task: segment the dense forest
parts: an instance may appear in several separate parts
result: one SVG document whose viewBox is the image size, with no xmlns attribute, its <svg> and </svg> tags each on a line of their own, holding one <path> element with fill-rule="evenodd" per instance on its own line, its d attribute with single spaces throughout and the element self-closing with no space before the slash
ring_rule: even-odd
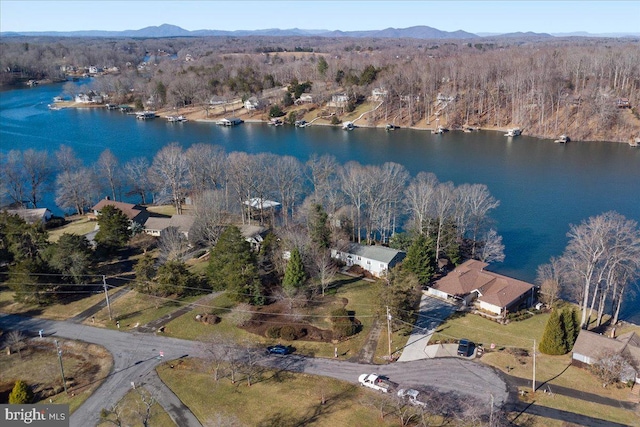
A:
<svg viewBox="0 0 640 427">
<path fill-rule="evenodd" d="M 150 106 L 156 109 L 191 106 L 206 110 L 213 104 L 239 98 L 261 97 L 270 89 L 288 86 L 289 92 L 275 103 L 285 111 L 304 92 L 313 93 L 313 103 L 322 106 L 336 94 L 347 94 L 348 110 L 371 98 L 373 89 L 379 89 L 376 100 L 381 105 L 369 116 L 369 125 L 391 122 L 397 125 L 430 128 L 438 124 L 454 129 L 466 126 L 490 128 L 520 127 L 529 135 L 552 138 L 566 133 L 574 140 L 599 140 L 628 142 L 640 136 L 640 115 L 637 108 L 640 90 L 640 48 L 637 40 L 592 38 L 488 38 L 468 40 L 368 39 L 305 37 L 249 37 L 168 38 L 142 39 L 35 38 L 19 37 L 5 38 L 0 44 L 0 85 L 16 84 L 31 79 L 66 79 L 70 75 L 87 73 L 90 66 L 97 68 L 94 90 L 111 95 L 116 102 L 130 102 L 142 107 Z"/>
</svg>

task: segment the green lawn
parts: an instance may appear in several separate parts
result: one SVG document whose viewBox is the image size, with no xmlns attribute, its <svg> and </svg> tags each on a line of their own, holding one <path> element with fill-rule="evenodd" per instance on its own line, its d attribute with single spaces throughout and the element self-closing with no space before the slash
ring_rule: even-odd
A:
<svg viewBox="0 0 640 427">
<path fill-rule="evenodd" d="M 35 305 L 18 303 L 13 300 L 14 293 L 6 287 L 0 285 L 0 311 L 13 314 L 21 314 L 45 318 L 55 320 L 65 320 L 76 315 L 105 299 L 104 293 L 92 294 L 81 294 L 86 296 L 80 299 L 66 302 L 61 302 L 47 306 L 39 306 Z M 107 292 L 111 295 L 119 289 L 111 289 Z"/>
<path fill-rule="evenodd" d="M 84 235 L 93 231 L 97 225 L 97 221 L 90 221 L 87 216 L 75 216 L 71 221 L 71 222 L 61 227 L 53 229 L 48 231 L 49 235 L 49 242 L 57 242 L 61 235 L 65 233 L 69 234 L 80 235 Z"/>
<path fill-rule="evenodd" d="M 140 414 L 145 414 L 147 406 L 142 400 L 141 393 L 144 393 L 145 399 L 149 403 L 149 393 L 144 389 L 138 388 L 135 390 L 131 390 L 118 402 L 117 407 L 118 416 L 112 413 L 107 416 L 105 420 L 98 423 L 98 427 L 105 427 L 117 425 L 118 419 L 122 425 L 129 427 L 139 427 L 143 426 L 143 416 Z M 153 403 L 147 425 L 155 427 L 174 427 L 176 426 L 162 406 L 157 403 Z"/>
<path fill-rule="evenodd" d="M 203 295 L 191 296 L 176 300 L 154 297 L 134 291 L 130 291 L 125 295 L 116 300 L 111 304 L 112 320 L 110 320 L 108 310 L 106 307 L 99 311 L 95 315 L 95 325 L 89 318 L 83 322 L 89 325 L 108 327 L 113 329 L 116 328 L 116 321 L 120 321 L 120 327 L 125 330 L 144 325 L 149 322 L 165 315 L 178 309 L 184 305 L 194 301 Z"/>
<path fill-rule="evenodd" d="M 324 343 L 299 340 L 288 343 L 295 346 L 298 353 L 326 357 L 334 357 L 334 350 L 337 345 L 341 357 L 349 358 L 355 355 L 362 347 L 371 329 L 374 317 L 377 313 L 378 307 L 377 303 L 378 285 L 367 281 L 358 280 L 345 276 L 339 276 L 337 286 L 326 298 L 331 303 L 316 305 L 307 309 L 307 318 L 312 324 L 321 328 L 331 328 L 328 317 L 331 310 L 342 305 L 341 301 L 348 301 L 345 309 L 355 311 L 355 317 L 362 322 L 362 330 L 354 336 L 339 343 Z M 237 341 L 245 339 L 258 343 L 265 344 L 284 340 L 270 340 L 264 337 L 253 334 L 235 326 L 227 317 L 231 308 L 235 306 L 235 302 L 224 294 L 209 302 L 208 307 L 199 307 L 168 323 L 165 330 L 166 335 L 182 338 L 195 340 L 204 338 L 214 332 Z M 195 321 L 195 316 L 200 313 L 212 313 L 221 317 L 221 322 L 215 325 L 208 325 Z"/>
<path fill-rule="evenodd" d="M 467 338 L 478 344 L 482 344 L 488 349 L 491 344 L 495 344 L 496 348 L 509 347 L 532 349 L 534 338 L 539 344 L 549 314 L 539 314 L 525 320 L 502 325 L 474 314 L 456 313 L 439 327 L 429 342 L 434 343 L 440 340 L 458 340 L 462 338 Z"/>
<path fill-rule="evenodd" d="M 194 360 L 187 359 L 182 361 L 166 363 L 157 368 L 158 375 L 190 409 L 203 425 L 219 425 L 219 420 L 227 421 L 224 425 L 268 426 L 279 427 L 308 425 L 332 427 L 337 426 L 385 426 L 398 425 L 397 418 L 389 414 L 382 421 L 376 410 L 362 405 L 362 401 L 375 392 L 347 383 L 327 378 L 304 374 L 264 372 L 261 380 L 249 387 L 242 379 L 233 385 L 228 378 L 222 378 L 216 383 L 207 367 Z M 325 404 L 321 403 L 323 393 L 326 400 Z M 168 366 L 174 365 L 173 369 Z"/>
<path fill-rule="evenodd" d="M 456 314 L 442 324 L 430 341 L 458 339 L 463 337 L 484 345 L 486 351 L 480 361 L 505 373 L 531 381 L 533 376 L 533 338 L 539 344 L 549 314 L 540 314 L 525 320 L 502 325 L 473 314 L 465 314 L 461 316 Z M 558 395 L 543 394 L 543 390 L 548 387 L 553 392 L 554 386 L 562 386 L 622 401 L 626 401 L 629 396 L 629 389 L 614 387 L 602 388 L 600 381 L 586 370 L 571 366 L 571 354 L 560 356 L 550 356 L 536 352 L 536 383 L 538 390 L 534 400 L 537 405 L 546 406 L 599 418 L 628 425 L 638 425 L 638 414 L 628 410 L 594 404 L 578 399 L 574 399 Z M 532 417 L 532 425 L 545 427 L 555 425 L 550 420 L 539 417 Z M 527 394 L 524 398 L 531 402 L 531 387 L 523 387 Z M 526 355 L 517 355 L 519 348 L 527 351 Z M 495 344 L 495 349 L 491 350 L 491 343 Z"/>
</svg>

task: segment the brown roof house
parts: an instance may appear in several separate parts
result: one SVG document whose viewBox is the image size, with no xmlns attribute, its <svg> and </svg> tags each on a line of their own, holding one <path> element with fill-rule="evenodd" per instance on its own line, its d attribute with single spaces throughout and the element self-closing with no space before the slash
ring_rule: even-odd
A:
<svg viewBox="0 0 640 427">
<path fill-rule="evenodd" d="M 474 304 L 478 309 L 504 318 L 507 313 L 517 311 L 522 307 L 528 307 L 533 304 L 535 297 L 535 287 L 528 283 L 492 272 L 483 270 L 489 264 L 476 260 L 468 260 L 437 281 L 428 289 L 428 293 L 439 298 L 462 301 L 463 305 L 469 305 Z"/>
<path fill-rule="evenodd" d="M 622 382 L 633 381 L 640 384 L 640 372 L 637 371 L 640 366 L 640 336 L 634 332 L 627 333 L 615 338 L 610 338 L 603 335 L 581 329 L 574 345 L 572 355 L 572 364 L 583 367 L 597 363 L 601 361 L 609 359 L 615 356 L 623 356 L 624 365 L 620 371 L 620 379 Z M 635 367 L 631 365 L 635 363 Z"/>
<path fill-rule="evenodd" d="M 122 211 L 131 222 L 135 222 L 141 225 L 144 225 L 149 216 L 149 213 L 145 207 L 133 204 L 115 201 L 113 201 L 108 198 L 104 198 L 97 203 L 92 209 L 95 216 L 97 217 L 102 209 L 106 206 L 112 206 Z"/>
</svg>

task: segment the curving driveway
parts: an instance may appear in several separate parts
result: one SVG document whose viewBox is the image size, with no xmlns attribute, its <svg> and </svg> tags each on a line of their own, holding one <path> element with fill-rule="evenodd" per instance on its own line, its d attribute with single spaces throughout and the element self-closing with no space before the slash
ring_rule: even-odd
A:
<svg viewBox="0 0 640 427">
<path fill-rule="evenodd" d="M 83 427 L 98 424 L 100 409 L 110 407 L 119 401 L 131 387 L 131 382 L 144 382 L 145 376 L 160 363 L 159 352 L 163 352 L 165 359 L 174 359 L 188 355 L 198 357 L 204 356 L 196 342 L 142 333 L 116 331 L 72 323 L 0 314 L 0 326 L 5 329 L 15 329 L 34 332 L 43 329 L 47 335 L 53 335 L 102 345 L 113 354 L 114 364 L 112 373 L 85 403 L 73 413 L 69 425 Z M 467 360 L 448 358 L 410 361 L 381 366 L 298 356 L 282 357 L 265 357 L 262 363 L 268 366 L 299 372 L 321 375 L 356 383 L 359 374 L 375 372 L 386 375 L 404 387 L 430 386 L 443 391 L 453 391 L 471 396 L 488 403 L 492 395 L 497 406 L 507 402 L 508 396 L 507 385 L 500 375 L 491 368 Z"/>
</svg>

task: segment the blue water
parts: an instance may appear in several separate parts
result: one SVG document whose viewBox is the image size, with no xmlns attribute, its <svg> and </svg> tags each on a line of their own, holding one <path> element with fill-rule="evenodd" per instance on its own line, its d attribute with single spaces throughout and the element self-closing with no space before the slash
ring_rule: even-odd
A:
<svg viewBox="0 0 640 427">
<path fill-rule="evenodd" d="M 49 112 L 47 105 L 63 90 L 59 84 L 28 89 L 18 89 L 0 92 L 0 151 L 31 148 L 54 151 L 62 144 L 70 145 L 87 166 L 93 164 L 104 149 L 109 148 L 122 163 L 139 156 L 152 158 L 159 149 L 170 142 L 177 142 L 185 147 L 201 142 L 221 145 L 226 151 L 263 152 L 291 155 L 305 161 L 313 154 L 332 154 L 342 163 L 353 160 L 366 164 L 381 164 L 388 161 L 403 164 L 414 177 L 420 171 L 434 172 L 441 181 L 451 181 L 456 185 L 464 183 L 484 183 L 501 204 L 492 214 L 505 245 L 506 261 L 491 267 L 494 271 L 528 281 L 534 281 L 537 266 L 562 253 L 567 242 L 566 233 L 571 225 L 612 209 L 640 223 L 640 149 L 617 143 L 601 142 L 576 142 L 561 144 L 525 136 L 510 139 L 497 132 L 431 134 L 427 132 L 404 129 L 388 132 L 378 129 L 359 129 L 349 132 L 337 128 L 316 126 L 308 128 L 280 127 L 246 123 L 234 128 L 224 128 L 211 123 L 172 124 L 163 120 L 141 121 L 120 112 L 101 109 L 67 109 Z M 623 312 L 625 319 L 640 322 L 640 297 L 629 298 Z M 53 207 L 53 194 L 44 200 Z"/>
</svg>

